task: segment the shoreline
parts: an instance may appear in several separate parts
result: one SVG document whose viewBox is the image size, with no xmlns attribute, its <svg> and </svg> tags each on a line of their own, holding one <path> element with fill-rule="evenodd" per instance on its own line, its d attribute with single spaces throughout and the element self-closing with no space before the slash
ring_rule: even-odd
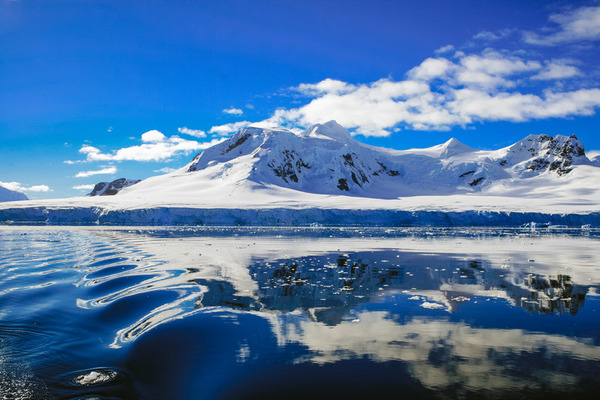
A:
<svg viewBox="0 0 600 400">
<path fill-rule="evenodd" d="M 24 207 L 0 208 L 0 225 L 66 225 L 146 226 L 279 226 L 288 227 L 299 226 L 348 227 L 353 226 L 380 227 L 521 227 L 527 224 L 535 226 L 555 225 L 573 228 L 587 226 L 595 227 L 600 226 L 600 211 L 585 213 L 563 213 L 477 210 L 451 211 L 429 210 L 311 208 L 215 208 L 169 207 L 162 206 L 142 208 L 118 209 L 95 206 L 91 207 L 69 207 L 32 206 Z"/>
</svg>

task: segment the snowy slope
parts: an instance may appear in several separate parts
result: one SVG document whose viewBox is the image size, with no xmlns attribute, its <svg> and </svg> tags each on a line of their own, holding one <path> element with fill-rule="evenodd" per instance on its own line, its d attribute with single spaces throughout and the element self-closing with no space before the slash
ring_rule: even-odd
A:
<svg viewBox="0 0 600 400">
<path fill-rule="evenodd" d="M 244 128 L 223 142 L 203 151 L 187 165 L 171 173 L 149 178 L 124 189 L 114 196 L 87 197 L 2 204 L 0 208 L 0 221 L 34 220 L 55 223 L 84 222 L 154 224 L 301 224 L 316 222 L 331 224 L 490 224 L 513 225 L 529 221 L 577 224 L 592 223 L 600 226 L 600 168 L 597 163 L 597 154 L 591 161 L 586 155 L 583 145 L 576 137 L 532 135 L 508 147 L 497 150 L 477 150 L 452 139 L 443 144 L 424 149 L 396 150 L 373 147 L 358 142 L 341 126 L 332 121 L 325 124 L 316 125 L 299 134 L 283 129 Z"/>
<path fill-rule="evenodd" d="M 23 193 L 5 188 L 4 186 L 0 185 L 0 202 L 19 201 L 24 200 L 28 200 L 28 197 Z"/>
</svg>

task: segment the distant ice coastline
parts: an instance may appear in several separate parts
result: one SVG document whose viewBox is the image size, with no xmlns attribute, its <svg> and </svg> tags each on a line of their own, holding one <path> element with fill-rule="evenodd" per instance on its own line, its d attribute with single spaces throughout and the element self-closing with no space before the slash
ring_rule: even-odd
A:
<svg viewBox="0 0 600 400">
<path fill-rule="evenodd" d="M 100 207 L 57 207 L 38 206 L 34 207 L 20 207 L 0 209 L 0 224 L 92 225 L 99 225 L 202 226 L 373 226 L 405 227 L 416 226 L 461 227 L 469 226 L 478 227 L 517 227 L 533 224 L 533 226 L 562 226 L 576 228 L 588 226 L 595 227 L 600 226 L 600 212 L 580 213 L 554 213 L 542 212 L 465 210 L 461 211 L 374 209 L 305 208 L 301 209 L 277 208 L 210 208 L 162 207 L 127 209 L 107 209 Z"/>
</svg>

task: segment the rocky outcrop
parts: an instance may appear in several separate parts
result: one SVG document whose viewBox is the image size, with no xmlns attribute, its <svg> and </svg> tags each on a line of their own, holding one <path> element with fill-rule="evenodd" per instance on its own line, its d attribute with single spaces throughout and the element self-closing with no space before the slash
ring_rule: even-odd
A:
<svg viewBox="0 0 600 400">
<path fill-rule="evenodd" d="M 88 196 L 110 196 L 115 195 L 125 188 L 134 185 L 142 180 L 134 180 L 125 178 L 121 178 L 110 182 L 101 182 L 95 185 L 95 186 L 91 193 L 88 194 Z"/>
</svg>

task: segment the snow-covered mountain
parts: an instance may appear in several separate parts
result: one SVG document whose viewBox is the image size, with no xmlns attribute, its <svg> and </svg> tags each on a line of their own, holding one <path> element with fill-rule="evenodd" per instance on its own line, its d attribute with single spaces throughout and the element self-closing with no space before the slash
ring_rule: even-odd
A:
<svg viewBox="0 0 600 400">
<path fill-rule="evenodd" d="M 115 195 L 125 188 L 140 182 L 140 180 L 134 180 L 125 178 L 121 178 L 115 180 L 111 182 L 100 182 L 95 185 L 92 191 L 87 196 L 108 196 Z"/>
<path fill-rule="evenodd" d="M 329 225 L 490 225 L 515 226 L 532 223 L 577 226 L 587 225 L 600 226 L 600 169 L 596 152 L 589 160 L 581 142 L 574 136 L 531 135 L 513 145 L 497 150 L 477 150 L 452 139 L 443 144 L 423 149 L 396 150 L 374 147 L 358 142 L 342 127 L 333 121 L 297 133 L 283 129 L 244 128 L 226 140 L 203 151 L 187 165 L 171 173 L 149 178 L 121 190 L 114 196 L 94 196 L 0 204 L 0 221 L 31 221 L 60 224 L 65 223 L 227 225 L 306 225 L 314 223 Z"/>
<path fill-rule="evenodd" d="M 229 139 L 201 152 L 184 168 L 169 174 L 148 179 L 124 190 L 121 195 L 134 196 L 157 196 L 169 193 L 191 196 L 211 193 L 211 196 L 227 198 L 246 188 L 259 195 L 264 190 L 291 189 L 299 193 L 390 199 L 408 196 L 465 194 L 472 193 L 499 195 L 503 192 L 524 196 L 554 192 L 577 179 L 572 171 L 579 166 L 588 166 L 594 171 L 586 171 L 598 179 L 600 170 L 586 157 L 583 144 L 574 136 L 531 135 L 508 147 L 493 151 L 476 150 L 452 138 L 444 144 L 425 149 L 393 150 L 365 145 L 353 139 L 347 131 L 334 121 L 323 124 L 315 125 L 299 134 L 283 129 L 267 129 L 251 127 L 240 130 Z M 596 180 L 596 187 L 600 186 L 600 181 Z"/>
<path fill-rule="evenodd" d="M 28 200 L 28 198 L 24 193 L 8 189 L 1 185 L 0 186 L 0 202 L 17 201 L 24 200 Z"/>
</svg>

